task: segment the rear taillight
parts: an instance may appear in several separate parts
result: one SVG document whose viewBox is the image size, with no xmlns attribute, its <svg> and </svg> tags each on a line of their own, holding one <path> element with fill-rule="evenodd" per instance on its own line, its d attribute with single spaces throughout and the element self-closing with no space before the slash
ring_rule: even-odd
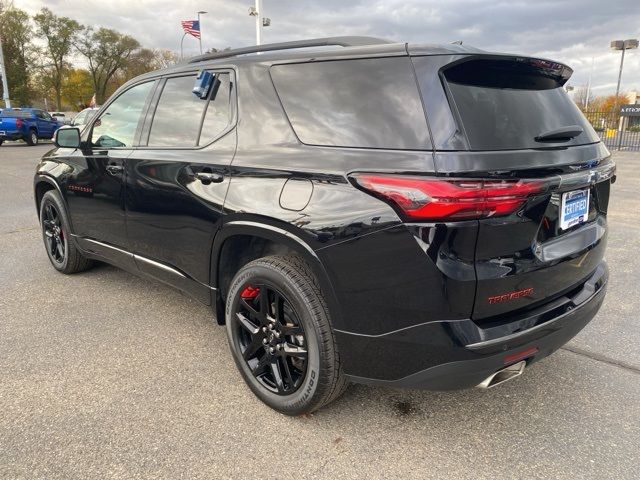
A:
<svg viewBox="0 0 640 480">
<path fill-rule="evenodd" d="M 19 118 L 17 118 L 16 121 L 16 126 L 18 129 L 22 128 L 23 124 L 23 120 Z"/>
<path fill-rule="evenodd" d="M 529 196 L 544 191 L 545 182 L 537 180 L 449 179 L 443 179 L 398 175 L 364 174 L 355 174 L 350 177 L 364 190 L 389 202 L 400 210 L 402 214 L 410 220 L 446 220 L 483 218 L 510 214 L 519 209 Z"/>
</svg>

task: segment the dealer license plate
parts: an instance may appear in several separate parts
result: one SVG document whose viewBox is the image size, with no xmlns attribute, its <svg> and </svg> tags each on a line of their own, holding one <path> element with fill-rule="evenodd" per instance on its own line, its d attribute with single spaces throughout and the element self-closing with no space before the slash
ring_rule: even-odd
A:
<svg viewBox="0 0 640 480">
<path fill-rule="evenodd" d="M 560 227 L 562 230 L 566 230 L 587 220 L 589 208 L 589 189 L 567 192 L 562 195 L 560 221 Z"/>
</svg>

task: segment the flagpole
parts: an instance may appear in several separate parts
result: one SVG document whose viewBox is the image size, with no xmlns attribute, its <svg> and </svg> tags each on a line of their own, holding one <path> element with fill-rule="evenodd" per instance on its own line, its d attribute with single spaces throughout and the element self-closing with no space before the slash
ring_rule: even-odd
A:
<svg viewBox="0 0 640 480">
<path fill-rule="evenodd" d="M 201 14 L 205 14 L 208 12 L 204 11 L 199 11 L 197 12 L 198 18 L 198 26 L 200 35 L 199 36 L 199 42 L 200 54 L 202 54 L 202 27 L 200 18 Z"/>
</svg>

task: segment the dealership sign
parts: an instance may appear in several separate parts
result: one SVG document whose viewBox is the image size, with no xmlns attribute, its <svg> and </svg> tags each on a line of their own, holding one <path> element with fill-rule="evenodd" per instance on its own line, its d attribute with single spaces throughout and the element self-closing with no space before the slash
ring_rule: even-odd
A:
<svg viewBox="0 0 640 480">
<path fill-rule="evenodd" d="M 622 105 L 621 108 L 620 115 L 623 116 L 640 116 L 640 104 L 629 104 L 627 105 Z"/>
</svg>

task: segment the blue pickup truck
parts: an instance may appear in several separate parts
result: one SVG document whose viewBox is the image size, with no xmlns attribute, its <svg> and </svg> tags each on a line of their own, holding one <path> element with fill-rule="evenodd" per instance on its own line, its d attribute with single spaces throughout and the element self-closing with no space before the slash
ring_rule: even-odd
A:
<svg viewBox="0 0 640 480">
<path fill-rule="evenodd" d="M 40 139 L 50 139 L 58 128 L 62 125 L 48 113 L 40 109 L 28 108 L 17 108 L 13 109 L 5 109 L 0 112 L 0 145 L 6 140 L 17 140 L 22 139 L 29 145 L 36 145 Z"/>
</svg>

